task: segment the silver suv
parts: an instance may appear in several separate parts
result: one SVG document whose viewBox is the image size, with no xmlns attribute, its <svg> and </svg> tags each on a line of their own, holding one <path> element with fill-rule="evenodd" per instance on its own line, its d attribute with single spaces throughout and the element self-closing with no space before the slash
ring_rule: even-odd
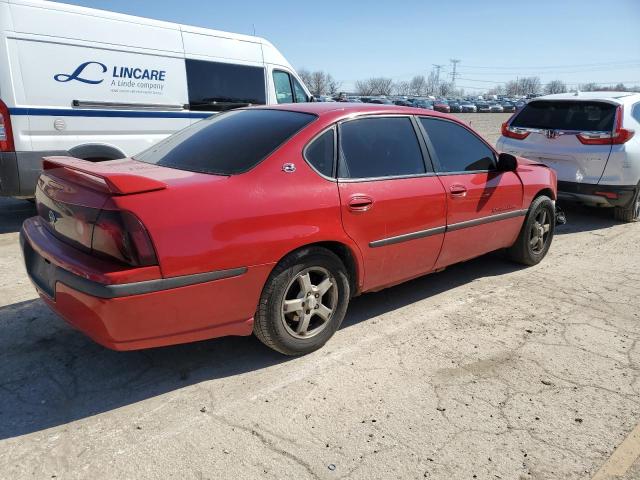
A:
<svg viewBox="0 0 640 480">
<path fill-rule="evenodd" d="M 640 93 L 622 92 L 579 92 L 544 96 L 531 101 L 502 125 L 502 134 L 497 143 L 498 150 L 541 162 L 556 170 L 558 177 L 559 197 L 592 205 L 614 207 L 614 218 L 626 222 L 637 221 L 640 216 Z"/>
</svg>

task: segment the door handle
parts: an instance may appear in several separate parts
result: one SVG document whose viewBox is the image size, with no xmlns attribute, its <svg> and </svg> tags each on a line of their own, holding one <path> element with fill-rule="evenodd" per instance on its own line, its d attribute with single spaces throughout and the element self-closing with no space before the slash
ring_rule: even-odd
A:
<svg viewBox="0 0 640 480">
<path fill-rule="evenodd" d="M 348 206 L 349 210 L 353 212 L 364 212 L 368 210 L 372 207 L 373 203 L 373 198 L 363 195 L 354 195 L 349 199 Z"/>
<path fill-rule="evenodd" d="M 465 197 L 467 194 L 467 189 L 464 185 L 458 184 L 452 184 L 450 187 L 450 193 L 452 197 L 461 198 L 461 197 Z"/>
</svg>

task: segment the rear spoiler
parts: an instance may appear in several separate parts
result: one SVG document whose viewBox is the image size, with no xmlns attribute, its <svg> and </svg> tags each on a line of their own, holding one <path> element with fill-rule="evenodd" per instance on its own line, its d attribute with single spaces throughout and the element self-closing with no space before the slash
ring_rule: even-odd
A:
<svg viewBox="0 0 640 480">
<path fill-rule="evenodd" d="M 57 156 L 55 157 L 43 157 L 43 170 L 64 169 L 68 171 L 81 183 L 87 183 L 116 195 L 124 195 L 161 190 L 167 188 L 166 184 L 158 180 L 134 173 L 128 168 L 124 167 L 119 163 L 112 163 L 92 162 L 71 157 Z"/>
</svg>

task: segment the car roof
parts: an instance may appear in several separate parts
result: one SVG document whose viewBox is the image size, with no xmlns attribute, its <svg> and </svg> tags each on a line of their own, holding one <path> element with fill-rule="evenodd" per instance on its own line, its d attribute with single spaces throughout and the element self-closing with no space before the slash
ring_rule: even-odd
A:
<svg viewBox="0 0 640 480">
<path fill-rule="evenodd" d="M 579 92 L 555 94 L 538 97 L 531 100 L 533 101 L 560 100 L 583 101 L 603 100 L 612 103 L 625 103 L 629 100 L 636 100 L 640 99 L 640 93 L 619 91 L 595 91 L 591 92 Z"/>
<path fill-rule="evenodd" d="M 454 117 L 429 110 L 419 108 L 404 106 L 399 106 L 392 104 L 375 104 L 339 102 L 332 103 L 324 102 L 312 102 L 310 103 L 300 103 L 273 105 L 268 105 L 252 108 L 281 110 L 297 112 L 314 114 L 319 116 L 340 114 L 344 117 L 361 114 L 400 114 L 436 116 L 450 119 Z"/>
</svg>

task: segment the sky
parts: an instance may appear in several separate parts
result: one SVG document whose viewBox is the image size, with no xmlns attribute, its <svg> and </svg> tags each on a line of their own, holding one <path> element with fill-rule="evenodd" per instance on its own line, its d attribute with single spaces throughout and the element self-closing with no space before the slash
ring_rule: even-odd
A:
<svg viewBox="0 0 640 480">
<path fill-rule="evenodd" d="M 538 0 L 534 2 L 507 0 L 400 0 L 393 2 L 326 0 L 321 2 L 265 0 L 65 0 L 68 3 L 220 30 L 249 34 L 255 33 L 270 40 L 296 69 L 324 70 L 342 82 L 342 90 L 352 90 L 356 80 L 377 76 L 391 77 L 396 81 L 408 80 L 416 74 L 428 75 L 434 64 L 443 65 L 441 79 L 450 78 L 452 58 L 459 59 L 457 86 L 469 91 L 483 91 L 519 76 L 539 76 L 543 83 L 558 79 L 564 81 L 571 88 L 586 82 L 640 84 L 640 0 Z"/>
</svg>

